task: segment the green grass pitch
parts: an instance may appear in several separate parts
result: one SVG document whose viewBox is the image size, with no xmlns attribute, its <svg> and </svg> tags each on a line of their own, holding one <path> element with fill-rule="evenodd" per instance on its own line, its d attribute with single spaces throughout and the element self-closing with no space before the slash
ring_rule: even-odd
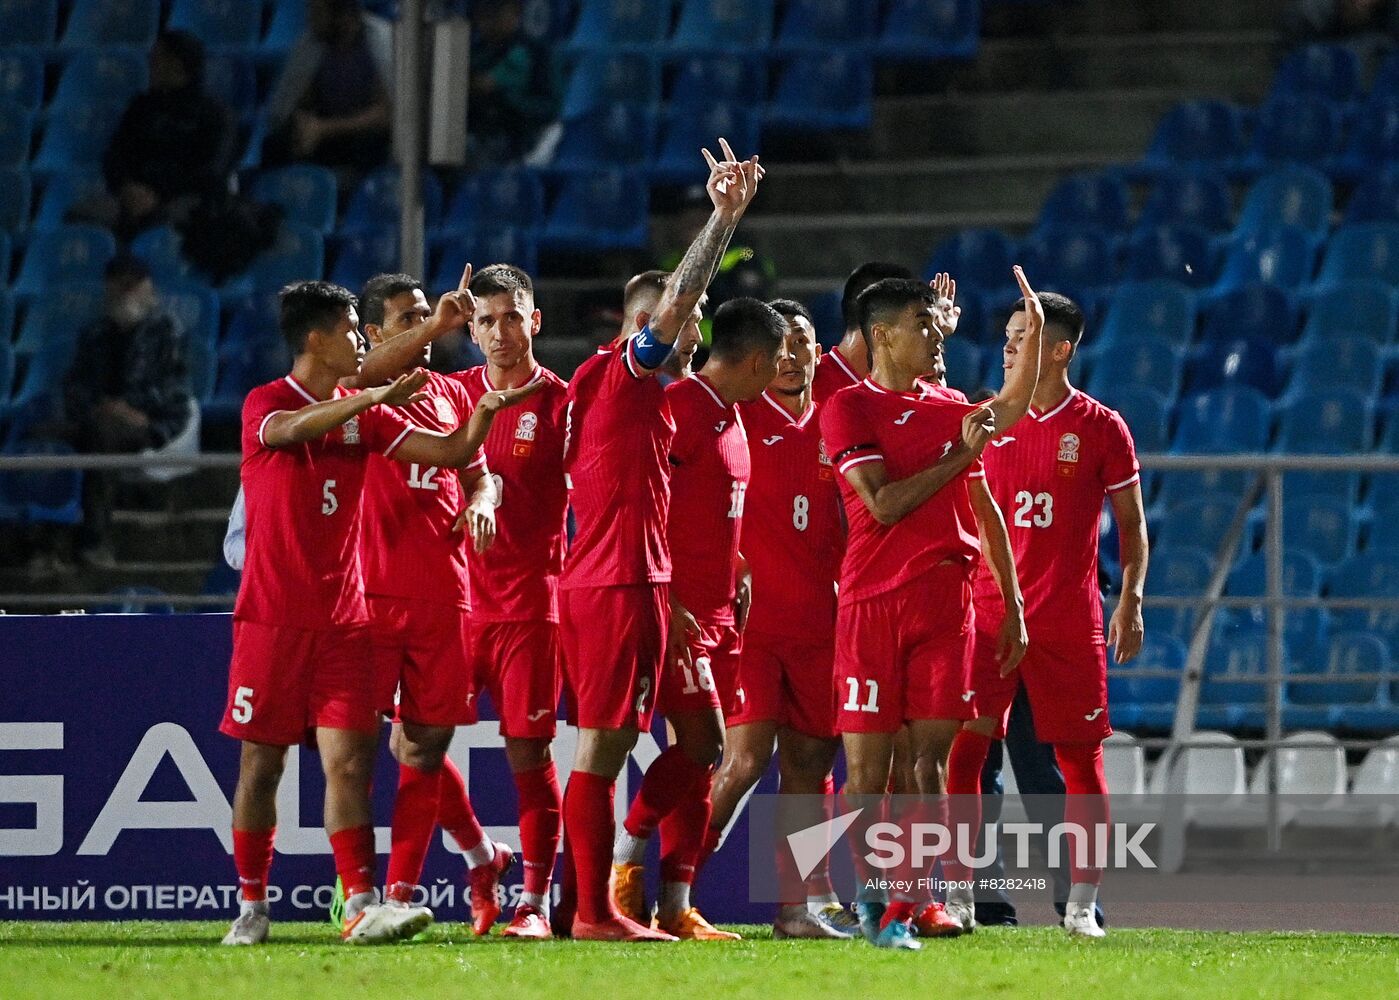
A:
<svg viewBox="0 0 1399 1000">
<path fill-rule="evenodd" d="M 1115 929 L 1104 942 L 1073 941 L 1054 928 L 983 928 L 967 939 L 927 942 L 920 954 L 879 952 L 862 943 L 772 941 L 768 927 L 737 928 L 749 936 L 743 943 L 627 946 L 568 942 L 511 942 L 495 936 L 477 941 L 462 925 L 438 925 L 410 944 L 365 949 L 344 947 L 327 924 L 279 924 L 267 947 L 227 950 L 216 945 L 226 925 L 188 922 L 68 923 L 0 922 L 0 994 L 9 1000 L 78 996 L 124 998 L 222 998 L 417 997 L 562 998 L 713 997 L 724 998 L 960 996 L 975 997 L 1232 997 L 1281 998 L 1387 996 L 1399 995 L 1399 939 L 1381 935 L 1236 933 Z"/>
</svg>

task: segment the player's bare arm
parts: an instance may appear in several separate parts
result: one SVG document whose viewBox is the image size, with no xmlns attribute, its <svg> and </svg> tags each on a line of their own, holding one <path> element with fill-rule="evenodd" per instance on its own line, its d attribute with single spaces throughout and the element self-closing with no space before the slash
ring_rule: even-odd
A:
<svg viewBox="0 0 1399 1000">
<path fill-rule="evenodd" d="M 688 639 L 702 635 L 700 626 L 692 614 L 672 595 L 669 600 L 669 627 L 667 631 L 667 664 L 682 663 L 692 670 L 694 665 Z"/>
<path fill-rule="evenodd" d="M 543 388 L 544 382 L 539 381 L 515 389 L 495 390 L 485 393 L 478 402 L 469 420 L 454 431 L 445 435 L 418 429 L 408 435 L 392 456 L 396 460 L 409 463 L 435 465 L 441 468 L 459 468 L 467 465 L 481 447 L 499 411 L 524 401 Z"/>
<path fill-rule="evenodd" d="M 270 416 L 262 432 L 262 440 L 266 446 L 274 448 L 316 439 L 327 433 L 375 405 L 402 407 L 426 398 L 420 390 L 428 378 L 424 372 L 412 372 L 399 377 L 389 384 L 340 398 L 311 404 L 294 411 L 283 411 Z"/>
<path fill-rule="evenodd" d="M 363 358 L 359 374 L 343 383 L 350 387 L 363 387 L 379 385 L 390 380 L 404 371 L 417 365 L 426 345 L 446 334 L 464 328 L 474 314 L 476 302 L 469 289 L 473 266 L 467 263 L 457 290 L 442 295 L 434 312 L 425 322 L 410 330 L 384 341 L 370 350 Z"/>
<path fill-rule="evenodd" d="M 496 535 L 495 511 L 498 503 L 498 495 L 491 475 L 485 465 L 473 468 L 461 469 L 458 474 L 464 492 L 469 498 L 466 506 L 453 525 L 453 531 L 466 531 L 473 542 L 473 550 L 478 554 L 484 553 L 494 542 Z"/>
<path fill-rule="evenodd" d="M 1144 637 L 1142 602 L 1149 555 L 1149 546 L 1141 487 L 1138 483 L 1110 495 L 1110 499 L 1119 534 L 1119 552 L 1123 573 L 1122 590 L 1117 607 L 1110 621 L 1107 642 L 1115 648 L 1114 661 L 1119 664 L 1126 664 L 1140 652 Z"/>
<path fill-rule="evenodd" d="M 991 494 L 983 477 L 969 481 L 969 496 L 978 524 L 984 558 L 1000 590 L 1005 609 L 998 636 L 997 653 L 1001 676 L 1006 676 L 1017 668 L 1025 653 L 1028 643 L 1023 600 L 1010 542 L 1002 513 Z"/>
<path fill-rule="evenodd" d="M 752 574 L 748 563 L 741 552 L 738 555 L 736 568 L 735 615 L 736 627 L 740 632 L 745 630 L 752 602 Z"/>
<path fill-rule="evenodd" d="M 996 434 L 1004 433 L 1027 413 L 1039 378 L 1044 314 L 1039 298 L 1029 283 L 1023 270 L 1017 265 L 1013 270 L 1026 304 L 1024 314 L 1026 326 L 1022 334 L 1014 365 L 1007 373 L 1002 389 L 988 404 L 994 413 Z"/>
</svg>

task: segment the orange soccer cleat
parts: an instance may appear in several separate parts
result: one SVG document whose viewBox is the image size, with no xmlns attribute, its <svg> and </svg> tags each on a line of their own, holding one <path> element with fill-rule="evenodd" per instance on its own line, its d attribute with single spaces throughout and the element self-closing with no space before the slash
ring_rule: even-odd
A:
<svg viewBox="0 0 1399 1000">
<path fill-rule="evenodd" d="M 948 914 L 941 903 L 933 902 L 923 907 L 913 918 L 913 926 L 919 937 L 927 938 L 938 937 L 954 937 L 963 934 L 963 925 L 959 920 Z"/>
<path fill-rule="evenodd" d="M 549 922 L 537 907 L 525 904 L 518 907 L 513 918 L 503 932 L 503 936 L 513 938 L 539 940 L 551 939 L 553 935 Z"/>
<path fill-rule="evenodd" d="M 695 907 L 691 907 L 682 913 L 673 925 L 656 925 L 662 930 L 674 935 L 681 940 L 706 941 L 741 941 L 741 935 L 717 928 L 704 918 Z"/>
<path fill-rule="evenodd" d="M 625 942 L 672 942 L 678 939 L 673 935 L 647 927 L 624 916 L 619 916 L 597 923 L 589 924 L 575 918 L 572 929 L 573 940 Z"/>
<path fill-rule="evenodd" d="M 611 879 L 609 888 L 613 905 L 619 914 L 634 922 L 645 925 L 646 921 L 645 887 L 644 883 L 645 875 L 644 867 L 639 864 L 613 864 Z"/>
<path fill-rule="evenodd" d="M 472 868 L 468 873 L 468 878 L 473 932 L 478 936 L 486 936 L 502 911 L 496 895 L 501 877 L 513 865 L 514 855 L 510 847 L 496 843 L 494 857 L 491 862 Z"/>
</svg>

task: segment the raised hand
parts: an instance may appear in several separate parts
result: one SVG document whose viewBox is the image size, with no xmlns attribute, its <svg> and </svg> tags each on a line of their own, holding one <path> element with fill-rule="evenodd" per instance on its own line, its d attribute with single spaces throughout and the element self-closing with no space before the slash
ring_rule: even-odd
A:
<svg viewBox="0 0 1399 1000">
<path fill-rule="evenodd" d="M 936 298 L 934 306 L 934 322 L 944 337 L 953 335 L 958 327 L 962 308 L 955 304 L 956 290 L 956 281 L 948 273 L 937 273 L 930 284 Z"/>
<path fill-rule="evenodd" d="M 476 410 L 494 414 L 499 411 L 518 404 L 543 389 L 545 383 L 542 379 L 517 388 L 501 390 L 493 390 L 484 394 L 476 404 Z"/>
<path fill-rule="evenodd" d="M 1043 328 L 1045 317 L 1042 305 L 1037 294 L 1030 285 L 1024 271 L 1019 265 L 1015 265 L 1012 270 L 1019 285 L 1022 295 L 1026 302 L 1026 312 L 1027 324 L 1024 336 L 1029 339 L 1038 336 Z"/>
<path fill-rule="evenodd" d="M 962 422 L 962 438 L 964 443 L 973 454 L 980 455 L 986 445 L 996 432 L 994 413 L 989 406 L 981 405 L 964 415 Z"/>
<path fill-rule="evenodd" d="M 427 394 L 418 391 L 428 382 L 428 373 L 420 368 L 394 379 L 392 383 L 369 391 L 378 394 L 377 403 L 394 407 L 403 407 L 427 398 Z"/>
<path fill-rule="evenodd" d="M 756 193 L 758 183 L 765 174 L 756 156 L 744 161 L 738 161 L 726 139 L 720 138 L 719 142 L 723 160 L 718 160 L 706 149 L 701 150 L 711 171 L 706 187 L 712 202 L 719 212 L 734 222 L 741 216 Z"/>
<path fill-rule="evenodd" d="M 442 330 L 456 329 L 468 325 L 472 320 L 477 303 L 469 289 L 472 273 L 472 265 L 467 263 L 457 289 L 443 294 L 439 299 L 433 319 Z"/>
</svg>

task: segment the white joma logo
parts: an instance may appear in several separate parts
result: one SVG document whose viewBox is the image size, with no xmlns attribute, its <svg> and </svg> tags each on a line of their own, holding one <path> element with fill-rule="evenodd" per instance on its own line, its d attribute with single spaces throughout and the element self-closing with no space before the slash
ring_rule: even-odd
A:
<svg viewBox="0 0 1399 1000">
<path fill-rule="evenodd" d="M 722 433 L 724 429 L 727 425 L 727 420 L 721 421 L 715 425 L 715 433 Z"/>
<path fill-rule="evenodd" d="M 906 410 L 893 422 L 897 425 L 904 425 L 913 414 L 915 410 Z"/>
<path fill-rule="evenodd" d="M 1015 437 L 1011 436 L 1004 437 L 991 440 L 993 446 L 998 448 L 1003 447 L 1015 441 Z"/>
<path fill-rule="evenodd" d="M 962 700 L 968 703 L 974 698 L 976 692 L 973 690 L 969 690 L 963 693 Z"/>
<path fill-rule="evenodd" d="M 1100 707 L 1094 710 L 1090 713 L 1084 716 L 1085 720 L 1090 722 L 1095 720 L 1103 713 L 1104 709 Z"/>
<path fill-rule="evenodd" d="M 774 435 L 763 439 L 763 443 L 768 446 L 773 445 L 783 439 L 783 435 Z"/>
<path fill-rule="evenodd" d="M 541 709 L 530 713 L 527 717 L 528 721 L 533 722 L 539 721 L 549 714 L 550 710 L 548 709 Z"/>
</svg>

